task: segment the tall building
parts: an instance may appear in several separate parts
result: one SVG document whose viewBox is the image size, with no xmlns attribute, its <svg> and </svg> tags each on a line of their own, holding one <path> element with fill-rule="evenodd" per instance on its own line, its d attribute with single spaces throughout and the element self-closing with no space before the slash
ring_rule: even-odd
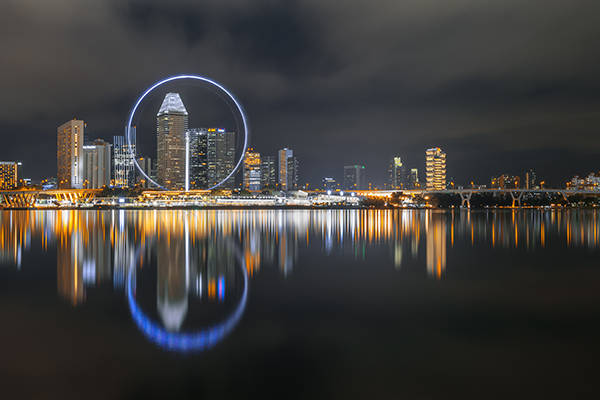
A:
<svg viewBox="0 0 600 400">
<path fill-rule="evenodd" d="M 190 188 L 197 189 L 208 189 L 207 171 L 208 167 L 207 152 L 207 148 L 208 130 L 205 128 L 194 128 L 186 130 L 186 133 L 189 138 L 189 170 Z"/>
<path fill-rule="evenodd" d="M 390 181 L 390 189 L 403 189 L 405 185 L 406 171 L 401 159 L 401 157 L 393 157 L 390 162 L 389 170 L 388 170 Z"/>
<path fill-rule="evenodd" d="M 417 168 L 412 168 L 410 171 L 408 178 L 408 182 L 407 182 L 409 189 L 415 189 L 419 188 L 420 184 L 419 185 L 418 170 Z"/>
<path fill-rule="evenodd" d="M 57 182 L 59 188 L 83 188 L 83 153 L 84 131 L 85 126 L 84 121 L 74 119 L 63 124 L 57 128 Z"/>
<path fill-rule="evenodd" d="M 525 174 L 525 188 L 528 189 L 534 189 L 536 188 L 536 184 L 537 178 L 536 173 L 531 169 L 529 169 Z"/>
<path fill-rule="evenodd" d="M 157 115 L 157 177 L 158 183 L 170 189 L 182 189 L 185 185 L 185 133 L 188 128 L 188 113 L 178 93 L 167 93 Z"/>
<path fill-rule="evenodd" d="M 235 132 L 229 132 L 221 128 L 194 128 L 186 130 L 186 134 L 189 138 L 189 165 L 190 187 L 196 189 L 206 189 L 211 188 L 219 184 L 232 172 L 235 167 L 236 141 L 236 136 Z M 235 181 L 235 177 L 233 176 L 225 182 L 219 187 L 226 188 L 233 188 Z"/>
<path fill-rule="evenodd" d="M 136 152 L 136 127 L 131 127 L 131 145 L 128 144 L 127 136 L 113 136 L 113 185 L 120 187 L 131 187 L 135 186 L 136 180 L 136 174 L 134 161 Z"/>
<path fill-rule="evenodd" d="M 294 157 L 292 149 L 285 148 L 278 151 L 278 166 L 279 178 L 278 182 L 280 186 L 281 190 L 289 190 L 297 188 L 298 176 L 298 160 Z"/>
<path fill-rule="evenodd" d="M 295 189 L 298 187 L 298 177 L 299 163 L 296 157 L 293 156 L 288 158 L 287 163 L 287 186 L 288 190 Z"/>
<path fill-rule="evenodd" d="M 351 165 L 349 166 L 344 166 L 344 189 L 349 190 L 362 190 L 366 188 L 365 165 Z"/>
<path fill-rule="evenodd" d="M 277 184 L 277 174 L 276 161 L 274 156 L 261 156 L 261 184 L 262 188 L 269 188 L 274 189 Z"/>
<path fill-rule="evenodd" d="M 220 187 L 229 189 L 234 187 L 236 177 L 232 176 L 225 182 L 223 182 L 232 172 L 235 167 L 236 139 L 236 132 L 229 132 L 224 129 L 218 128 L 209 128 L 207 131 L 207 180 L 208 188 L 214 187 L 223 181 Z"/>
<path fill-rule="evenodd" d="M 84 182 L 83 186 L 86 188 L 100 188 L 110 185 L 111 173 L 111 145 L 107 142 L 101 139 L 97 139 L 91 144 L 83 146 L 83 160 L 84 168 L 83 176 Z"/>
<path fill-rule="evenodd" d="M 431 148 L 426 151 L 426 190 L 446 190 L 446 153 L 442 151 L 439 147 Z"/>
<path fill-rule="evenodd" d="M 5 190 L 15 189 L 18 185 L 18 163 L 13 161 L 0 161 L 0 189 Z"/>
<path fill-rule="evenodd" d="M 153 163 L 153 159 L 149 157 L 138 157 L 137 162 L 141 169 L 150 179 L 154 180 L 156 179 L 155 172 L 155 167 Z M 140 173 L 138 173 L 136 183 L 140 184 L 143 187 L 147 188 L 151 186 L 151 183 L 147 181 L 146 177 Z"/>
<path fill-rule="evenodd" d="M 261 189 L 261 156 L 259 152 L 255 152 L 253 148 L 248 148 L 245 155 L 244 159 L 243 168 L 243 185 L 244 189 L 251 191 L 257 191 Z"/>
</svg>

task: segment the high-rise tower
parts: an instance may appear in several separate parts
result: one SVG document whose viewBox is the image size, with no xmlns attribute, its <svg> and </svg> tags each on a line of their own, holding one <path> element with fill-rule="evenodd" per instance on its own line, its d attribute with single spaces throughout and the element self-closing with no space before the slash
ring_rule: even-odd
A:
<svg viewBox="0 0 600 400">
<path fill-rule="evenodd" d="M 83 153 L 84 131 L 85 126 L 84 121 L 74 119 L 59 126 L 57 130 L 57 183 L 59 188 L 83 188 Z"/>
<path fill-rule="evenodd" d="M 168 93 L 165 97 L 157 115 L 157 177 L 158 183 L 170 189 L 182 189 L 185 185 L 185 133 L 188 128 L 188 113 L 178 93 Z"/>
<path fill-rule="evenodd" d="M 446 189 L 446 153 L 442 151 L 440 147 L 431 148 L 426 151 L 426 190 L 442 190 Z"/>
</svg>

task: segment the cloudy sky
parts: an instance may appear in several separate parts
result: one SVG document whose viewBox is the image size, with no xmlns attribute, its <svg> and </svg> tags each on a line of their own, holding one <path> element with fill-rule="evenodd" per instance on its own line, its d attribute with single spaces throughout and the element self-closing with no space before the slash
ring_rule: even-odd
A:
<svg viewBox="0 0 600 400">
<path fill-rule="evenodd" d="M 448 171 L 457 181 L 489 183 L 489 176 L 505 172 L 519 174 L 530 167 L 556 186 L 570 176 L 600 169 L 600 137 L 600 2 L 576 0 L 499 0 L 290 0 L 280 1 L 246 0 L 133 0 L 3 0 L 0 16 L 0 86 L 2 93 L 0 104 L 1 160 L 23 160 L 25 174 L 35 178 L 56 174 L 56 127 L 75 116 L 88 122 L 87 138 L 108 138 L 121 133 L 129 110 L 139 93 L 159 78 L 183 72 L 206 75 L 219 81 L 234 92 L 246 108 L 252 129 L 252 143 L 262 154 L 273 154 L 284 145 L 293 148 L 301 163 L 301 181 L 317 183 L 324 176 L 341 177 L 344 164 L 365 163 L 370 181 L 382 185 L 390 156 L 400 155 L 409 167 L 418 167 L 423 178 L 425 148 L 440 145 L 448 154 Z"/>
</svg>

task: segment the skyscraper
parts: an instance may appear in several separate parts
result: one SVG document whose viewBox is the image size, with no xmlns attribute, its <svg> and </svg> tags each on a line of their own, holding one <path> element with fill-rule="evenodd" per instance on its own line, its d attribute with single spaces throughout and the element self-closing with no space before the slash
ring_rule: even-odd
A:
<svg viewBox="0 0 600 400">
<path fill-rule="evenodd" d="M 261 161 L 261 184 L 262 188 L 268 188 L 275 189 L 277 182 L 277 176 L 276 161 L 274 156 L 262 156 Z"/>
<path fill-rule="evenodd" d="M 153 164 L 154 160 L 149 157 L 138 157 L 137 162 L 141 169 L 149 178 L 154 180 L 156 179 L 155 172 L 155 167 Z M 141 186 L 146 188 L 151 187 L 151 183 L 147 180 L 145 176 L 138 172 L 136 182 L 140 184 Z"/>
<path fill-rule="evenodd" d="M 74 119 L 63 124 L 57 128 L 57 183 L 59 188 L 82 188 L 83 184 L 83 159 L 84 121 Z"/>
<path fill-rule="evenodd" d="M 18 184 L 18 163 L 13 161 L 0 161 L 0 189 L 4 190 L 17 188 Z"/>
<path fill-rule="evenodd" d="M 525 174 L 525 188 L 528 189 L 535 189 L 536 187 L 536 183 L 537 177 L 535 172 L 531 169 L 529 169 Z"/>
<path fill-rule="evenodd" d="M 415 189 L 419 187 L 418 169 L 413 167 L 410 171 L 408 178 L 408 185 L 409 189 Z"/>
<path fill-rule="evenodd" d="M 344 188 L 347 190 L 361 190 L 365 189 L 365 165 L 351 165 L 349 166 L 344 166 Z"/>
<path fill-rule="evenodd" d="M 206 153 L 207 159 L 207 183 L 209 188 L 217 185 L 229 176 L 233 170 L 235 166 L 236 140 L 236 136 L 235 132 L 229 132 L 221 128 L 209 128 L 207 131 L 207 149 Z M 227 181 L 220 185 L 220 188 L 233 188 L 235 181 L 235 177 L 231 176 Z"/>
<path fill-rule="evenodd" d="M 193 128 L 186 131 L 189 138 L 189 170 L 190 188 L 197 189 L 208 189 L 207 171 L 208 167 L 207 152 L 207 148 L 208 130 L 205 128 Z"/>
<path fill-rule="evenodd" d="M 390 179 L 390 189 L 401 189 L 405 188 L 406 171 L 401 159 L 401 157 L 393 157 L 390 162 L 389 170 L 388 171 Z"/>
<path fill-rule="evenodd" d="M 248 148 L 245 155 L 244 159 L 243 168 L 243 185 L 244 189 L 252 191 L 257 191 L 261 189 L 261 156 L 259 152 L 255 152 L 253 148 Z"/>
<path fill-rule="evenodd" d="M 185 133 L 188 128 L 188 113 L 178 93 L 167 93 L 157 115 L 157 179 L 159 184 L 171 189 L 182 189 L 185 185 Z"/>
<path fill-rule="evenodd" d="M 431 148 L 426 151 L 426 190 L 446 190 L 446 153 L 442 151 L 439 147 Z"/>
<path fill-rule="evenodd" d="M 136 151 L 136 127 L 131 127 L 131 145 L 128 144 L 127 136 L 113 136 L 113 173 L 114 185 L 120 187 L 134 187 L 136 182 L 135 165 L 134 163 Z"/>
<path fill-rule="evenodd" d="M 110 185 L 111 171 L 111 145 L 107 142 L 101 139 L 96 139 L 92 144 L 84 145 L 83 148 L 84 170 L 83 175 L 84 183 L 84 187 L 89 188 L 100 188 Z"/>
<path fill-rule="evenodd" d="M 292 149 L 284 148 L 278 151 L 278 161 L 279 183 L 281 190 L 291 190 L 297 188 L 298 176 L 298 160 L 294 157 Z"/>
</svg>

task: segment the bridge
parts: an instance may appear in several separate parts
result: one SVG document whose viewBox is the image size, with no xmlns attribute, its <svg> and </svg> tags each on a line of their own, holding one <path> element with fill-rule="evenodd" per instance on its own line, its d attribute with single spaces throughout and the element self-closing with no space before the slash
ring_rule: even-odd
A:
<svg viewBox="0 0 600 400">
<path fill-rule="evenodd" d="M 465 188 L 463 189 L 429 190 L 425 189 L 393 190 L 365 190 L 353 191 L 357 196 L 374 197 L 388 197 L 395 193 L 399 193 L 403 195 L 422 196 L 433 194 L 453 194 L 461 196 L 461 207 L 465 207 L 470 208 L 471 204 L 471 198 L 473 194 L 484 194 L 488 193 L 493 194 L 509 194 L 512 199 L 512 207 L 521 207 L 521 203 L 522 199 L 525 194 L 556 194 L 561 195 L 568 202 L 568 196 L 577 195 L 591 195 L 600 196 L 600 191 L 569 189 L 521 189 L 517 188 L 511 189 L 507 188 L 503 189 L 477 188 Z"/>
</svg>

